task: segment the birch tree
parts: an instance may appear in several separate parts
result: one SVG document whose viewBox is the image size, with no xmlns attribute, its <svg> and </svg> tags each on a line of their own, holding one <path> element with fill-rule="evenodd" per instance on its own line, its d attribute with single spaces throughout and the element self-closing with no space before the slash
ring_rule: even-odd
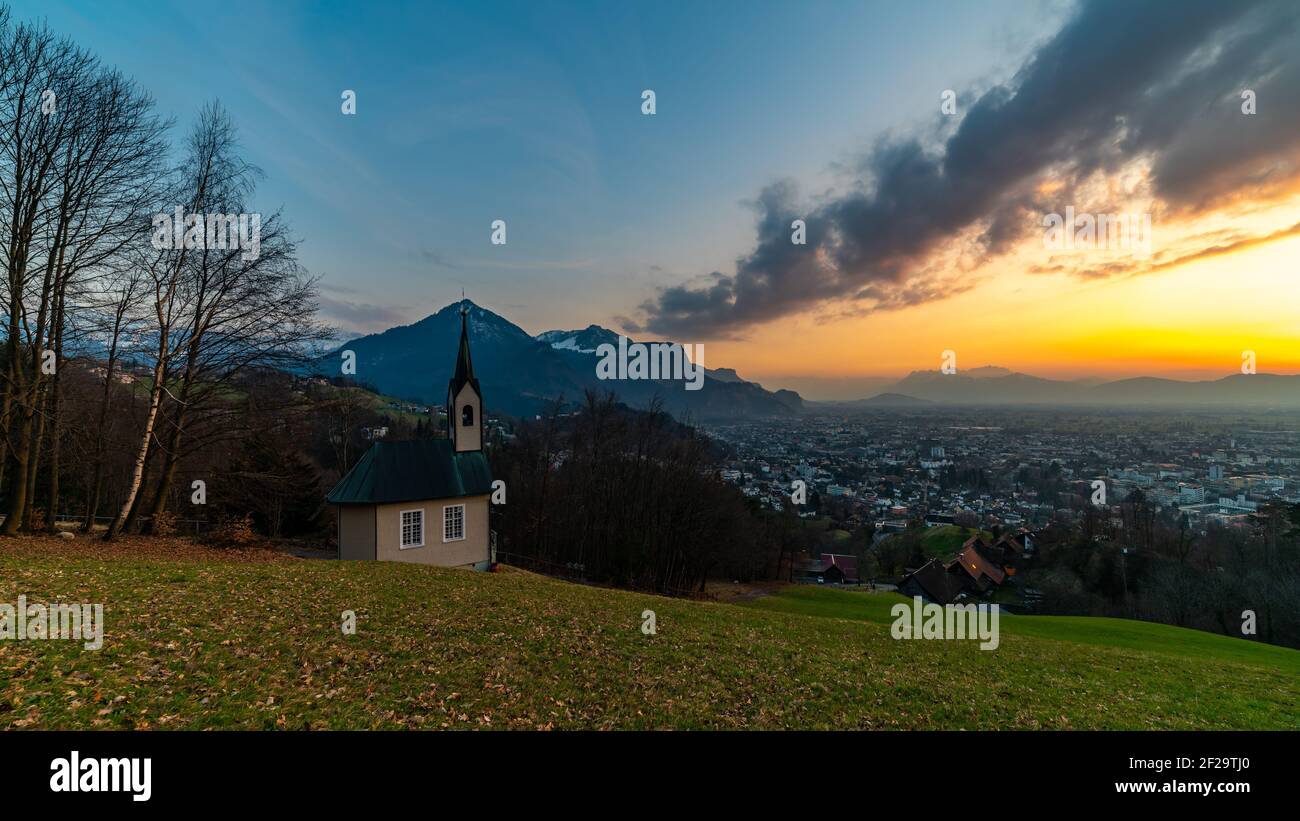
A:
<svg viewBox="0 0 1300 821">
<path fill-rule="evenodd" d="M 167 380 L 174 353 L 172 332 L 180 320 L 183 308 L 178 298 L 192 243 L 185 240 L 197 229 L 201 236 L 203 228 L 198 223 L 214 201 L 219 203 L 232 192 L 248 185 L 252 170 L 237 155 L 233 123 L 218 104 L 212 103 L 202 110 L 189 138 L 184 159 L 177 171 L 172 201 L 178 204 L 185 216 L 185 235 L 170 243 L 170 247 L 156 248 L 146 273 L 146 288 L 152 313 L 154 343 L 152 376 L 145 420 L 124 503 L 105 534 L 105 540 L 114 540 L 122 530 L 137 501 L 141 488 L 163 396 L 168 391 Z M 174 210 L 163 206 L 157 213 L 170 214 Z"/>
</svg>

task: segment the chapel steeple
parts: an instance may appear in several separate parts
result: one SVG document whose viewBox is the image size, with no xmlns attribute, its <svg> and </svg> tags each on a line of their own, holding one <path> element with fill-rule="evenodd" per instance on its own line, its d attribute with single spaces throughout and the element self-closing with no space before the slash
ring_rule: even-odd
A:
<svg viewBox="0 0 1300 821">
<path fill-rule="evenodd" d="M 462 300 L 460 311 L 462 324 L 454 376 L 449 382 L 447 407 L 449 436 L 456 452 L 477 451 L 482 449 L 482 397 L 479 383 L 474 374 L 468 336 L 467 320 L 469 312 L 466 301 Z"/>
</svg>

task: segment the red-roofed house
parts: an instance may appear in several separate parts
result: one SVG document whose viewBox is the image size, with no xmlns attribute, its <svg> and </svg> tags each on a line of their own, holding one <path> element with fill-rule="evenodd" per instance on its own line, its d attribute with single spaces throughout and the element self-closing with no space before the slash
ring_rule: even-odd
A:
<svg viewBox="0 0 1300 821">
<path fill-rule="evenodd" d="M 856 584 L 860 582 L 856 556 L 840 554 L 821 554 L 820 558 L 823 565 L 822 573 L 827 582 Z"/>
<path fill-rule="evenodd" d="M 959 571 L 967 577 L 971 586 L 978 592 L 983 592 L 992 587 L 1000 586 L 1006 579 L 1005 572 L 990 562 L 973 547 L 966 547 L 958 553 L 957 557 L 948 566 L 949 572 Z"/>
</svg>

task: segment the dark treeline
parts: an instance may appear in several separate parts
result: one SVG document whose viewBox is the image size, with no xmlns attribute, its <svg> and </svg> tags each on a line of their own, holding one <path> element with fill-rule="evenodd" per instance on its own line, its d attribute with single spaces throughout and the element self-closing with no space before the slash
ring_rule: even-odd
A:
<svg viewBox="0 0 1300 821">
<path fill-rule="evenodd" d="M 1244 637 L 1300 648 L 1300 505 L 1274 503 L 1261 508 L 1248 528 L 1211 525 L 1203 535 L 1189 527 L 1187 519 L 1155 505 L 1137 490 L 1105 517 L 1088 505 L 1078 523 L 1052 525 L 1039 533 L 1039 554 L 1022 583 L 1043 593 L 1041 611 L 1056 614 L 1105 615 L 1142 619 L 1242 637 L 1248 611 L 1254 615 L 1254 633 Z"/>
<path fill-rule="evenodd" d="M 578 411 L 562 414 L 557 405 L 538 419 L 520 423 L 513 440 L 491 450 L 494 475 L 506 483 L 509 503 L 495 508 L 499 550 L 524 563 L 536 563 L 539 570 L 572 571 L 591 581 L 677 594 L 702 591 L 710 578 L 749 580 L 772 576 L 783 545 L 779 517 L 760 514 L 755 504 L 717 478 L 715 445 L 692 428 L 677 423 L 655 406 L 647 411 L 632 411 L 608 396 L 588 395 Z"/>
</svg>

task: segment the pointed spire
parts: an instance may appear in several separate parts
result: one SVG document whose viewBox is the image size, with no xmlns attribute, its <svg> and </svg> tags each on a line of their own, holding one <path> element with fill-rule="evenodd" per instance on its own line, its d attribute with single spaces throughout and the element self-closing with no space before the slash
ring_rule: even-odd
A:
<svg viewBox="0 0 1300 821">
<path fill-rule="evenodd" d="M 450 388 L 452 396 L 455 396 L 466 383 L 472 384 L 477 394 L 478 391 L 478 383 L 474 373 L 468 337 L 467 320 L 469 310 L 463 298 L 460 310 L 462 325 L 455 369 Z"/>
</svg>

